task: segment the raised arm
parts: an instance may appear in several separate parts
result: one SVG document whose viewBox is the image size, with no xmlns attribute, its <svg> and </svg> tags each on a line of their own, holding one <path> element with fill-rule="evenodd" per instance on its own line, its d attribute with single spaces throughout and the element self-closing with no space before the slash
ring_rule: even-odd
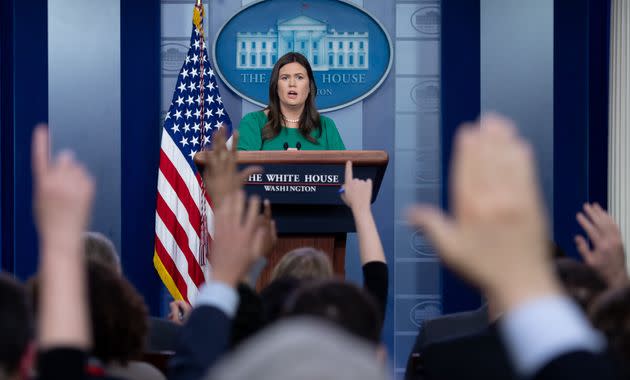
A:
<svg viewBox="0 0 630 380">
<path fill-rule="evenodd" d="M 266 230 L 261 222 L 260 213 L 260 200 L 257 196 L 247 199 L 242 187 L 243 172 L 239 172 L 236 167 L 236 151 L 225 149 L 225 137 L 222 133 L 215 137 L 215 151 L 207 159 L 204 180 L 207 184 L 220 183 L 222 187 L 212 190 L 219 200 L 215 202 L 215 234 L 209 259 L 212 269 L 211 280 L 201 287 L 194 307 L 186 323 L 182 328 L 178 342 L 175 355 L 170 364 L 169 379 L 186 380 L 201 378 L 228 348 L 232 319 L 235 314 L 239 300 L 236 286 L 263 250 Z"/>
<path fill-rule="evenodd" d="M 345 171 L 345 179 L 341 196 L 346 205 L 351 209 L 355 223 L 359 240 L 360 253 L 362 265 L 374 261 L 386 263 L 386 261 L 383 248 L 373 215 L 371 209 L 371 201 L 373 185 L 371 179 L 364 180 L 353 177 L 352 163 L 347 161 Z"/>
<path fill-rule="evenodd" d="M 76 162 L 70 152 L 60 153 L 54 160 L 49 160 L 47 128 L 43 125 L 36 127 L 33 135 L 32 154 L 34 194 L 33 198 L 35 222 L 39 239 L 41 294 L 39 298 L 39 323 L 38 334 L 40 353 L 38 363 L 40 380 L 63 378 L 71 380 L 85 378 L 84 368 L 87 363 L 87 354 L 91 345 L 91 330 L 82 237 L 89 219 L 94 191 L 94 183 L 82 166 Z"/>
<path fill-rule="evenodd" d="M 446 263 L 497 301 L 505 312 L 499 323 L 499 329 L 513 364 L 520 376 L 528 378 L 612 378 L 612 367 L 601 355 L 604 343 L 600 335 L 595 332 L 578 307 L 566 297 L 553 273 L 548 245 L 548 223 L 540 195 L 530 146 L 518 136 L 514 126 L 506 120 L 495 116 L 483 117 L 477 124 L 461 126 L 457 133 L 449 188 L 453 207 L 453 216 L 448 216 L 430 206 L 417 207 L 410 212 L 410 221 L 425 231 Z"/>
<path fill-rule="evenodd" d="M 383 318 L 386 312 L 388 289 L 388 270 L 382 244 L 371 209 L 372 181 L 353 178 L 352 162 L 347 161 L 345 171 L 345 179 L 341 196 L 342 200 L 351 208 L 356 227 L 364 279 L 364 287 L 376 300 Z"/>
<path fill-rule="evenodd" d="M 33 165 L 35 221 L 39 237 L 41 285 L 39 339 L 41 349 L 63 346 L 87 350 L 91 344 L 89 312 L 87 302 L 86 278 L 82 238 L 89 219 L 94 191 L 93 181 L 82 166 L 76 162 L 70 152 L 62 152 L 54 160 L 48 161 L 48 132 L 46 126 L 38 126 L 34 132 L 32 156 Z"/>
</svg>

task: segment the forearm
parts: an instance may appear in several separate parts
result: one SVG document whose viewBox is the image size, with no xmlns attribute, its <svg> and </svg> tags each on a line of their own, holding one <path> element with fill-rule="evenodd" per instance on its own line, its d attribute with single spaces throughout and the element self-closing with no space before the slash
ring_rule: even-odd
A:
<svg viewBox="0 0 630 380">
<path fill-rule="evenodd" d="M 40 251 L 41 259 L 40 272 L 41 276 L 40 315 L 40 323 L 39 332 L 41 349 L 49 349 L 55 347 L 69 347 L 85 350 L 89 349 L 91 342 L 89 322 L 89 314 L 87 302 L 87 285 L 84 258 L 81 249 L 80 233 L 76 237 L 64 239 L 56 238 L 42 241 Z"/>
<path fill-rule="evenodd" d="M 359 243 L 360 255 L 362 264 L 374 261 L 386 262 L 383 247 L 380 238 L 373 215 L 369 207 L 365 209 L 352 209 L 352 211 L 355 222 Z"/>
</svg>

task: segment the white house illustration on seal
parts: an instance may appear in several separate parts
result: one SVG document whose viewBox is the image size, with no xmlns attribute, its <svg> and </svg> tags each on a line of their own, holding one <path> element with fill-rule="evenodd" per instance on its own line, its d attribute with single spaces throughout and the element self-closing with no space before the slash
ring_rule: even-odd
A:
<svg viewBox="0 0 630 380">
<path fill-rule="evenodd" d="M 236 69 L 271 69 L 279 57 L 291 51 L 299 52 L 308 58 L 314 71 L 341 70 L 367 70 L 369 66 L 369 37 L 368 32 L 337 32 L 333 29 L 329 29 L 327 23 L 307 16 L 302 15 L 286 20 L 278 20 L 276 30 L 271 28 L 266 32 L 238 32 L 236 40 Z"/>
</svg>

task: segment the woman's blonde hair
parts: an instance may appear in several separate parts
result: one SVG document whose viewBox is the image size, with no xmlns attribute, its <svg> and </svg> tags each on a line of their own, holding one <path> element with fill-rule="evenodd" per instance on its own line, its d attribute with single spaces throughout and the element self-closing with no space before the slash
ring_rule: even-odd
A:
<svg viewBox="0 0 630 380">
<path fill-rule="evenodd" d="M 273 280 L 284 277 L 292 277 L 298 279 L 329 279 L 333 277 L 333 271 L 331 262 L 327 255 L 323 251 L 310 247 L 302 247 L 293 250 L 284 255 L 275 267 L 272 273 L 271 280 Z"/>
</svg>

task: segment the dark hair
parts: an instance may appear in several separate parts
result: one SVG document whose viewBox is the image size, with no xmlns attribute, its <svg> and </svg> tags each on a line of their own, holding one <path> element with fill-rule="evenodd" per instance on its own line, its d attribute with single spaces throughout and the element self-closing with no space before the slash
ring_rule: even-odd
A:
<svg viewBox="0 0 630 380">
<path fill-rule="evenodd" d="M 299 53 L 291 52 L 282 56 L 276 63 L 272 71 L 269 89 L 269 104 L 266 109 L 268 121 L 262 129 L 262 137 L 263 141 L 273 139 L 280 133 L 283 120 L 283 118 L 280 108 L 280 102 L 278 94 L 278 82 L 280 69 L 287 64 L 296 62 L 305 68 L 309 79 L 309 94 L 306 99 L 304 108 L 299 120 L 299 131 L 305 139 L 313 143 L 317 144 L 317 140 L 311 136 L 312 131 L 317 131 L 321 137 L 322 131 L 320 117 L 315 104 L 315 99 L 317 92 L 317 88 L 312 69 L 306 57 Z"/>
<path fill-rule="evenodd" d="M 18 370 L 21 359 L 24 354 L 33 335 L 31 312 L 28 303 L 25 291 L 22 285 L 8 275 L 0 273 L 0 373 L 4 372 L 10 376 Z"/>
<path fill-rule="evenodd" d="M 231 336 L 229 344 L 230 349 L 233 349 L 241 343 L 258 332 L 263 327 L 263 308 L 262 301 L 258 294 L 252 288 L 245 284 L 241 283 L 237 288 L 239 296 L 239 303 L 231 325 Z"/>
<path fill-rule="evenodd" d="M 586 312 L 595 298 L 604 292 L 607 288 L 607 284 L 593 268 L 583 263 L 571 258 L 566 257 L 557 259 L 554 262 L 556 273 L 565 290 L 572 299 L 579 304 L 583 311 Z"/>
<path fill-rule="evenodd" d="M 271 282 L 260 292 L 263 308 L 263 324 L 266 326 L 273 323 L 280 318 L 283 312 L 285 303 L 292 293 L 299 288 L 303 281 L 293 277 L 280 277 Z"/>
<path fill-rule="evenodd" d="M 333 323 L 354 335 L 376 344 L 380 342 L 382 319 L 375 301 L 370 294 L 355 285 L 339 280 L 328 280 L 308 284 L 302 287 L 290 296 L 285 305 L 284 315 L 289 316 L 306 315 L 320 317 Z"/>
<path fill-rule="evenodd" d="M 623 378 L 630 378 L 630 286 L 626 286 L 621 288 L 613 288 L 608 290 L 602 294 L 592 303 L 589 314 L 590 319 L 594 326 L 606 336 L 609 349 L 619 368 L 623 375 Z"/>
<path fill-rule="evenodd" d="M 148 312 L 142 297 L 128 281 L 117 273 L 108 265 L 92 260 L 87 260 L 87 270 L 89 302 L 93 343 L 91 354 L 106 364 L 115 361 L 125 366 L 130 360 L 139 359 L 143 351 L 148 331 Z M 37 300 L 39 296 L 39 279 L 36 277 L 31 280 L 31 289 L 34 305 L 37 305 Z"/>
</svg>

